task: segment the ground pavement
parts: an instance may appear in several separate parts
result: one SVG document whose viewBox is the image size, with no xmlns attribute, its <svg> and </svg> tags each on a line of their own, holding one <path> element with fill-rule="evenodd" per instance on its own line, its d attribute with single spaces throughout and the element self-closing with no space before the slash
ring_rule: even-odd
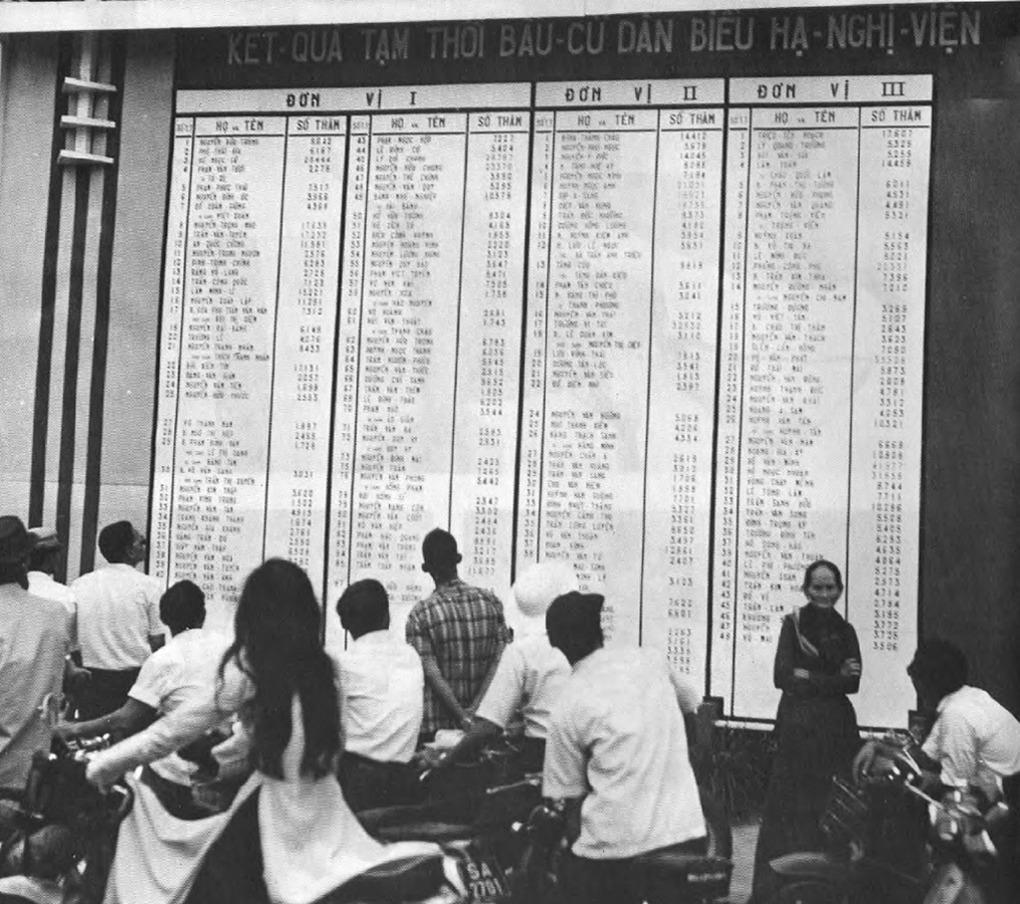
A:
<svg viewBox="0 0 1020 904">
<path fill-rule="evenodd" d="M 758 835 L 759 821 L 756 817 L 733 825 L 734 864 L 730 892 L 730 904 L 745 904 L 750 897 L 754 855 Z"/>
</svg>

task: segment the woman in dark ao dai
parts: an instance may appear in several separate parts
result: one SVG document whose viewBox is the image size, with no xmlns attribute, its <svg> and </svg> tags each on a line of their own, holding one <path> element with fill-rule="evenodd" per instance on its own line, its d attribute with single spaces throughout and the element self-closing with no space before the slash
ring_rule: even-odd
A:
<svg viewBox="0 0 1020 904">
<path fill-rule="evenodd" d="M 769 861 L 792 851 L 820 849 L 824 843 L 818 824 L 825 807 L 833 775 L 849 775 L 850 765 L 860 742 L 855 711 L 847 695 L 858 692 L 861 673 L 860 647 L 853 627 L 834 609 L 844 589 L 839 567 L 823 559 L 807 567 L 802 588 L 808 603 L 784 617 L 774 664 L 774 685 L 783 691 L 777 713 L 775 731 L 777 747 L 765 802 L 754 870 L 755 901 L 760 899 L 770 876 Z"/>
</svg>

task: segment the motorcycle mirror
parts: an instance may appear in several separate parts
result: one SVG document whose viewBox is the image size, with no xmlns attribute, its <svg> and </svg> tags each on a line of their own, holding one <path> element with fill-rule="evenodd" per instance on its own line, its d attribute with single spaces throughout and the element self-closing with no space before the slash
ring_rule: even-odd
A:
<svg viewBox="0 0 1020 904">
<path fill-rule="evenodd" d="M 983 814 L 983 819 L 987 828 L 994 829 L 1002 824 L 1009 818 L 1010 812 L 1009 806 L 1003 801 L 998 801 Z"/>
</svg>

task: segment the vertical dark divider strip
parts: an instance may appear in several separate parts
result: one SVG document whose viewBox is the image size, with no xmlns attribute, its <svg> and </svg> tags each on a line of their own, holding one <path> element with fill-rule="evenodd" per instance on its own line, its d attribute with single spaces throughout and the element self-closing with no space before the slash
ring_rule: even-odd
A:
<svg viewBox="0 0 1020 904">
<path fill-rule="evenodd" d="M 54 325 L 62 195 L 62 170 L 56 165 L 57 156 L 62 145 L 62 133 L 60 119 L 65 101 L 61 89 L 63 77 L 70 70 L 72 45 L 70 36 L 60 37 L 56 70 L 50 173 L 43 255 L 43 267 L 41 285 L 39 340 L 37 355 L 30 475 L 29 524 L 34 525 L 42 523 L 46 475 L 46 460 Z"/>
<path fill-rule="evenodd" d="M 536 116 L 535 106 L 536 86 L 533 81 L 530 86 L 529 127 L 527 142 L 526 186 L 524 208 L 524 226 L 520 325 L 517 418 L 517 425 L 513 474 L 514 482 L 511 523 L 510 578 L 511 586 L 516 579 L 516 568 L 518 544 L 518 524 L 520 516 L 520 502 L 522 455 L 522 436 L 524 428 L 524 409 L 526 394 L 527 333 L 530 284 L 530 256 L 532 187 Z"/>
<path fill-rule="evenodd" d="M 343 169 L 341 181 L 339 245 L 337 259 L 337 282 L 334 300 L 336 311 L 333 336 L 333 370 L 330 388 L 330 408 L 327 450 L 324 527 L 324 538 L 320 638 L 325 644 L 329 609 L 328 599 L 330 571 L 330 551 L 329 540 L 332 528 L 333 472 L 336 437 L 336 416 L 340 367 L 338 361 L 340 348 L 344 299 L 344 254 L 347 226 L 347 197 L 350 166 L 352 115 L 345 115 Z M 349 537 L 343 541 L 349 544 Z"/>
<path fill-rule="evenodd" d="M 714 377 L 713 421 L 712 428 L 709 507 L 706 627 L 705 686 L 707 696 L 712 696 L 712 670 L 714 650 L 715 606 L 716 505 L 720 481 L 718 476 L 719 460 L 719 424 L 721 416 L 722 375 L 722 354 L 724 339 L 726 269 L 727 189 L 729 138 L 729 81 L 726 80 L 724 90 L 723 105 L 721 109 L 721 175 L 719 189 L 719 209 L 720 213 L 717 297 L 716 354 Z"/>
<path fill-rule="evenodd" d="M 116 220 L 121 124 L 126 53 L 124 37 L 117 35 L 111 49 L 111 80 L 118 90 L 110 98 L 108 118 L 119 125 L 107 137 L 106 154 L 115 160 L 104 176 L 99 241 L 95 323 L 89 409 L 80 561 L 79 572 L 84 573 L 93 570 L 101 486 L 101 471 L 105 386 L 108 350 L 113 252 Z"/>
</svg>

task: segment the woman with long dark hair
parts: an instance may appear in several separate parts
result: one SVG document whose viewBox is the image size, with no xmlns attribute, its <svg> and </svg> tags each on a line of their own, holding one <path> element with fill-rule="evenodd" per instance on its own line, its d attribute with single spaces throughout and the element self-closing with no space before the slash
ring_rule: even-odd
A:
<svg viewBox="0 0 1020 904">
<path fill-rule="evenodd" d="M 254 570 L 244 584 L 235 615 L 235 637 L 221 663 L 215 688 L 204 703 L 178 709 L 146 730 L 97 756 L 89 765 L 88 777 L 97 784 L 108 783 L 130 768 L 190 742 L 229 713 L 239 712 L 250 743 L 249 760 L 255 771 L 236 797 L 226 827 L 166 901 L 182 901 L 189 885 L 188 904 L 254 904 L 267 901 L 308 904 L 372 866 L 388 860 L 437 851 L 432 844 L 381 845 L 366 834 L 346 804 L 334 774 L 340 748 L 339 717 L 333 663 L 321 645 L 319 608 L 308 577 L 298 565 L 281 559 L 270 559 Z"/>
<path fill-rule="evenodd" d="M 293 563 L 282 559 L 270 559 L 251 573 L 245 583 L 235 615 L 235 639 L 226 652 L 219 671 L 219 689 L 225 688 L 227 667 L 234 666 L 251 681 L 253 692 L 242 706 L 242 716 L 254 739 L 253 766 L 266 775 L 281 780 L 284 776 L 282 760 L 292 734 L 292 710 L 300 712 L 305 741 L 300 764 L 300 775 L 318 778 L 333 774 L 334 762 L 339 753 L 339 715 L 333 663 L 321 644 L 319 607 L 306 572 Z"/>
</svg>

